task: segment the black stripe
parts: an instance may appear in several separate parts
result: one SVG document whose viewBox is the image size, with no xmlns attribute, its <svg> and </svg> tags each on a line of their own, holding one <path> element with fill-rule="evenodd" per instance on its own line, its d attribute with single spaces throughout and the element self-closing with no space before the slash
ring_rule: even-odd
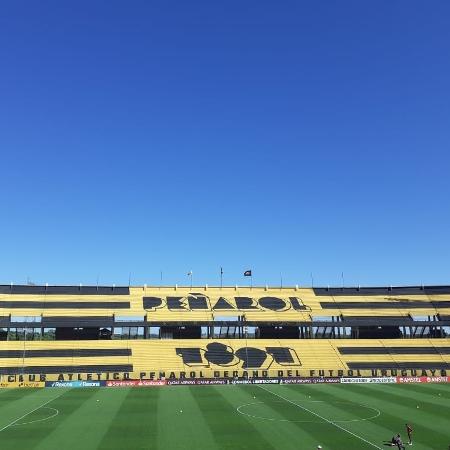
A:
<svg viewBox="0 0 450 450">
<path fill-rule="evenodd" d="M 130 295 L 129 287 L 119 286 L 120 287 L 98 286 L 41 286 L 19 285 L 0 285 L 0 294 L 36 295 Z"/>
<path fill-rule="evenodd" d="M 443 295 L 450 294 L 450 286 L 407 286 L 405 287 L 364 287 L 356 288 L 358 287 L 322 288 L 312 288 L 316 296 L 364 296 L 387 295 Z"/>
<path fill-rule="evenodd" d="M 391 361 L 385 362 L 347 362 L 348 367 L 351 369 L 417 369 L 422 369 L 426 370 L 435 369 L 443 370 L 450 369 L 450 363 L 440 361 L 436 362 L 399 362 L 395 363 Z"/>
<path fill-rule="evenodd" d="M 406 309 L 429 308 L 450 308 L 450 301 L 426 301 L 390 300 L 392 301 L 368 302 L 320 302 L 321 307 L 324 309 Z"/>
<path fill-rule="evenodd" d="M 42 374 L 75 373 L 120 372 L 133 372 L 133 365 L 125 364 L 120 365 L 83 365 L 61 366 L 34 366 L 12 367 L 0 367 L 0 375 L 27 374 Z"/>
<path fill-rule="evenodd" d="M 80 327 L 99 326 L 103 327 L 108 326 L 113 326 L 114 322 L 113 315 L 109 316 L 46 316 L 42 317 L 42 327 Z"/>
<path fill-rule="evenodd" d="M 49 357 L 97 357 L 120 356 L 131 356 L 132 354 L 131 349 L 49 349 L 45 350 L 0 350 L 0 358 L 26 358 Z"/>
<path fill-rule="evenodd" d="M 435 354 L 450 354 L 450 346 L 448 347 L 338 347 L 339 352 L 344 355 L 365 355 L 370 354 L 374 355 L 385 354 L 416 354 L 420 355 Z"/>
<path fill-rule="evenodd" d="M 406 320 L 413 320 L 408 316 L 384 316 L 386 315 L 380 316 L 372 316 L 374 315 L 362 316 L 345 315 L 342 317 L 343 321 L 365 321 L 365 322 L 373 320 L 384 321 L 400 321 L 404 322 Z"/>
<path fill-rule="evenodd" d="M 11 309 L 130 309 L 130 302 L 113 302 L 109 301 L 105 302 L 101 302 L 61 301 L 52 302 L 38 301 L 0 301 L 0 308 Z"/>
</svg>

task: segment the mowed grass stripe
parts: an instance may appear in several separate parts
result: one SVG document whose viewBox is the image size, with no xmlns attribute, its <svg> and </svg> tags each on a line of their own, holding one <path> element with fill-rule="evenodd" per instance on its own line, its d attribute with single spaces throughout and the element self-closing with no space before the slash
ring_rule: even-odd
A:
<svg viewBox="0 0 450 450">
<path fill-rule="evenodd" d="M 411 394 L 405 391 L 405 397 L 392 397 L 390 392 L 396 386 L 380 385 L 373 386 L 363 385 L 347 385 L 345 386 L 329 386 L 332 392 L 328 392 L 329 397 L 346 398 L 352 397 L 356 403 L 370 403 L 379 408 L 382 414 L 376 420 L 360 423 L 361 429 L 366 429 L 366 433 L 375 432 L 380 442 L 388 440 L 395 434 L 400 433 L 403 439 L 406 439 L 405 423 L 412 423 L 414 430 L 414 444 L 416 450 L 427 450 L 443 448 L 447 448 L 450 436 L 445 434 L 446 426 L 436 425 L 436 419 L 423 415 L 420 408 L 403 406 L 409 398 Z M 370 425 L 371 430 L 367 430 Z"/>
<path fill-rule="evenodd" d="M 72 416 L 76 416 L 77 409 L 92 395 L 95 393 L 95 389 L 86 390 L 78 389 L 70 389 L 64 388 L 64 390 L 54 389 L 43 390 L 51 400 L 47 405 L 58 410 L 58 415 L 48 420 L 47 420 L 11 427 L 5 430 L 2 435 L 2 449 L 17 449 L 19 442 L 21 447 L 29 449 L 34 449 L 38 447 L 41 441 L 58 428 L 67 420 L 71 420 Z M 27 416 L 25 420 L 18 422 L 31 422 L 42 418 L 44 409 L 40 408 L 34 413 Z M 72 435 L 67 435 L 66 438 L 70 439 Z M 62 446 L 67 447 L 65 441 Z M 50 416 L 52 411 L 47 411 Z"/>
<path fill-rule="evenodd" d="M 189 386 L 178 386 L 168 389 L 164 389 L 160 401 L 158 420 L 158 431 L 157 444 L 159 449 L 193 449 L 197 450 L 205 448 L 213 450 L 217 448 L 216 443 L 207 424 L 203 415 L 193 394 L 199 394 L 203 391 L 202 387 L 195 389 L 192 392 Z"/>
<path fill-rule="evenodd" d="M 301 386 L 291 385 L 284 385 L 283 389 L 289 392 L 292 399 L 300 403 L 305 402 L 308 408 L 314 410 L 315 408 L 314 403 L 309 403 L 305 400 L 317 400 L 326 402 L 320 407 L 320 413 L 324 410 L 323 405 L 337 406 L 341 408 L 344 413 L 336 417 L 324 414 L 330 421 L 339 420 L 339 417 L 346 416 L 353 403 L 356 415 L 360 415 L 363 420 L 342 423 L 336 422 L 336 424 L 372 443 L 372 445 L 367 444 L 349 433 L 342 431 L 339 433 L 340 439 L 344 439 L 344 434 L 347 434 L 348 443 L 346 448 L 374 448 L 373 445 L 383 448 L 383 437 L 389 433 L 380 421 L 381 415 L 366 421 L 365 417 L 369 417 L 378 414 L 371 410 L 362 408 L 357 405 L 364 405 L 380 409 L 373 402 L 356 398 L 346 389 L 347 385 L 305 385 Z M 331 443 L 329 447 L 333 448 L 336 446 Z M 342 395 L 336 395 L 335 389 Z"/>
<path fill-rule="evenodd" d="M 450 417 L 450 404 L 444 400 L 444 401 L 437 395 L 433 395 L 426 385 L 414 385 L 412 389 L 406 389 L 405 387 L 394 384 L 386 386 L 386 390 L 382 391 L 384 395 L 391 395 L 395 401 L 395 399 L 402 400 L 402 404 L 416 407 L 418 404 L 432 413 L 436 411 L 437 408 L 442 409 L 442 408 L 446 409 Z M 367 389 L 371 390 L 376 389 L 376 386 L 369 385 Z"/>
<path fill-rule="evenodd" d="M 448 400 L 450 400 L 450 384 L 446 384 L 445 383 L 432 385 L 430 384 L 401 384 L 395 385 L 395 389 L 402 395 L 406 395 L 411 397 L 411 393 L 417 393 L 421 398 L 422 394 L 427 399 L 425 400 L 430 402 L 435 403 L 440 406 L 443 404 L 443 400 L 446 400 L 445 406 L 449 406 Z"/>
<path fill-rule="evenodd" d="M 203 395 L 217 397 L 217 393 L 212 389 L 206 387 L 207 391 L 203 389 L 198 389 L 199 386 L 188 387 L 188 392 L 190 401 L 190 405 L 192 405 L 192 414 L 197 420 L 196 428 L 191 431 L 195 434 L 196 430 L 200 430 L 202 437 L 201 442 L 197 445 L 190 446 L 195 449 L 203 446 L 209 449 L 221 449 L 221 443 L 217 441 L 216 437 L 209 425 L 207 419 L 210 414 L 214 414 L 216 410 L 204 410 L 202 401 L 199 401 Z M 189 416 L 184 415 L 183 420 L 185 425 L 190 423 Z M 196 444 L 199 438 L 194 438 Z"/>
<path fill-rule="evenodd" d="M 276 448 L 282 448 L 286 450 L 298 450 L 299 448 L 315 448 L 319 443 L 323 443 L 322 432 L 314 430 L 310 427 L 311 415 L 297 407 L 286 403 L 284 400 L 275 398 L 272 394 L 261 389 L 256 385 L 247 385 L 245 386 L 240 386 L 230 392 L 226 387 L 221 388 L 222 393 L 237 407 L 245 404 L 256 403 L 256 405 L 251 405 L 247 410 L 252 412 L 252 408 L 256 408 L 256 414 L 251 414 L 264 416 L 273 420 L 267 420 L 254 417 L 248 417 L 248 419 L 264 438 Z M 295 420 L 305 420 L 309 423 L 296 423 Z M 318 427 L 323 426 L 322 421 L 319 420 Z M 240 393 L 240 397 L 236 395 Z M 246 411 L 245 407 L 242 411 Z"/>
<path fill-rule="evenodd" d="M 420 416 L 422 420 L 428 420 L 432 429 L 438 432 L 447 426 L 450 415 L 450 408 L 445 400 L 438 402 L 424 400 L 423 396 L 418 398 L 415 390 L 415 396 L 410 392 L 402 390 L 398 390 L 395 385 L 387 385 L 383 388 L 368 385 L 364 387 L 364 392 L 376 402 L 381 400 L 380 404 L 387 404 L 399 411 L 399 415 L 407 418 L 409 414 L 415 414 Z M 383 408 L 386 410 L 386 406 Z"/>
<path fill-rule="evenodd" d="M 291 419 L 304 419 L 307 413 L 265 391 L 256 385 L 242 386 L 208 386 L 160 388 L 143 388 L 19 389 L 4 391 L 6 402 L 0 397 L 0 422 L 3 418 L 2 410 L 10 411 L 11 405 L 19 410 L 9 419 L 8 423 L 37 407 L 36 411 L 18 422 L 45 418 L 50 412 L 38 407 L 50 400 L 49 406 L 59 408 L 58 416 L 42 422 L 8 428 L 0 434 L 0 446 L 2 450 L 25 448 L 33 450 L 50 450 L 54 448 L 74 449 L 140 449 L 207 450 L 275 449 L 292 450 L 316 448 L 319 443 L 327 450 L 370 449 L 364 443 L 313 416 L 317 423 L 294 423 Z M 349 403 L 370 405 L 380 409 L 382 415 L 372 420 L 339 424 L 385 449 L 384 441 L 389 440 L 398 431 L 406 442 L 405 421 L 412 422 L 414 450 L 435 450 L 447 448 L 450 442 L 450 430 L 448 426 L 450 385 L 322 385 L 270 385 L 264 387 L 312 410 L 331 420 L 340 416 L 351 417 L 359 415 L 362 411 L 349 409 Z M 262 405 L 261 410 L 270 417 L 289 421 L 270 421 L 246 417 L 236 411 L 237 406 L 255 402 Z M 310 400 L 320 400 L 327 403 L 315 404 Z"/>
<path fill-rule="evenodd" d="M 298 433 L 290 437 L 288 432 L 289 424 L 283 423 L 284 417 L 280 414 L 266 405 L 261 395 L 256 397 L 260 393 L 256 386 L 247 385 L 245 386 L 216 386 L 203 390 L 202 399 L 198 397 L 200 390 L 192 387 L 192 392 L 199 403 L 199 407 L 203 410 L 206 421 L 210 424 L 210 428 L 214 431 L 220 426 L 219 432 L 212 432 L 219 448 L 230 448 L 226 445 L 242 448 L 260 448 L 258 442 L 262 441 L 277 449 L 281 447 L 285 450 L 298 449 Z M 270 421 L 254 418 L 238 412 L 237 408 L 254 403 L 265 406 L 264 415 L 275 420 Z M 227 410 L 223 411 L 224 405 L 222 401 L 217 401 L 216 396 L 222 396 Z M 254 438 L 252 434 L 254 429 L 258 434 L 258 440 L 254 442 Z M 212 404 L 211 408 L 206 408 L 205 404 L 209 399 Z M 232 435 L 233 440 L 229 441 L 228 435 Z M 233 422 L 230 422 L 230 415 L 233 415 Z M 235 436 L 235 433 L 241 433 L 241 436 Z M 218 421 L 219 425 L 211 422 Z M 290 428 L 294 430 L 295 426 Z"/>
<path fill-rule="evenodd" d="M 43 450 L 64 448 L 65 450 L 80 449 L 88 450 L 97 448 L 104 435 L 110 426 L 111 422 L 126 396 L 126 392 L 119 390 L 112 392 L 105 389 L 100 389 L 84 388 L 93 391 L 91 395 L 87 398 L 71 416 L 45 437 L 36 448 L 36 450 Z"/>
<path fill-rule="evenodd" d="M 121 400 L 121 404 L 117 411 L 97 448 L 102 449 L 154 449 L 157 436 L 157 420 L 159 401 L 162 389 L 161 387 L 143 388 L 132 387 L 134 388 L 111 388 L 112 392 L 115 389 L 124 389 L 126 394 Z M 109 394 L 114 396 L 114 391 Z"/>
<path fill-rule="evenodd" d="M 269 392 L 275 397 L 284 399 L 288 405 L 288 403 L 301 409 L 305 410 L 310 413 L 310 416 L 318 420 L 323 419 L 322 423 L 318 422 L 316 423 L 306 424 L 309 433 L 312 433 L 319 439 L 328 446 L 336 448 L 359 448 L 368 449 L 381 448 L 376 442 L 369 437 L 361 434 L 359 431 L 350 429 L 349 424 L 343 424 L 335 423 L 315 410 L 314 406 L 310 403 L 306 404 L 306 399 L 299 399 L 292 395 L 292 391 L 289 386 L 278 385 L 269 387 L 263 386 L 260 388 Z M 300 426 L 303 424 L 297 424 Z"/>
<path fill-rule="evenodd" d="M 155 440 L 149 448 L 154 449 L 161 449 L 172 448 L 176 449 L 183 448 L 183 443 L 188 450 L 190 447 L 190 438 L 193 432 L 196 432 L 196 443 L 201 437 L 202 430 L 197 428 L 197 419 L 193 415 L 192 399 L 190 401 L 187 387 L 180 386 L 168 389 L 162 388 L 158 409 L 157 428 L 157 435 Z M 192 427 L 189 425 L 192 420 Z"/>
<path fill-rule="evenodd" d="M 246 394 L 240 400 L 240 404 L 236 409 L 238 413 L 254 419 L 254 423 L 261 423 L 261 421 L 272 422 L 302 422 L 306 423 L 315 421 L 308 412 L 303 411 L 291 405 L 286 405 L 286 400 L 278 399 L 268 392 L 262 390 L 256 385 L 252 386 L 240 386 L 239 391 Z"/>
<path fill-rule="evenodd" d="M 219 401 L 217 403 L 218 395 L 214 387 L 200 386 L 193 387 L 180 386 L 164 390 L 164 403 L 160 406 L 165 409 L 165 414 L 159 414 L 160 419 L 158 443 L 160 449 L 171 448 L 189 449 L 210 448 L 223 448 L 224 443 L 222 439 L 217 440 L 208 422 L 210 418 L 215 418 L 227 422 L 230 411 L 228 409 L 224 410 Z M 166 415 L 170 417 L 170 420 L 165 420 Z M 205 397 L 207 401 L 207 405 L 204 403 Z M 214 405 L 220 405 L 216 409 Z M 176 429 L 177 433 L 172 432 Z"/>
<path fill-rule="evenodd" d="M 434 411 L 434 414 L 430 414 L 423 410 L 419 404 L 419 409 L 416 408 L 418 402 L 410 392 L 402 389 L 404 396 L 398 394 L 393 397 L 392 392 L 398 391 L 397 386 L 391 385 L 388 386 L 350 386 L 354 396 L 358 394 L 371 399 L 374 403 L 379 405 L 383 412 L 381 419 L 392 434 L 400 432 L 403 438 L 406 439 L 405 423 L 411 423 L 414 429 L 414 444 L 416 449 L 421 450 L 425 450 L 447 448 L 450 436 L 447 432 L 448 428 L 448 414 L 440 415 L 438 406 Z M 423 386 L 425 390 L 429 386 Z M 360 387 L 364 389 L 357 389 Z"/>
<path fill-rule="evenodd" d="M 299 449 L 299 442 L 302 448 L 317 445 L 315 438 L 309 434 L 307 429 L 300 430 L 297 425 L 290 422 L 291 417 L 285 415 L 285 411 L 280 407 L 280 403 L 274 402 L 269 393 L 263 391 L 256 385 L 240 385 L 234 392 L 233 396 L 227 395 L 227 399 L 234 402 L 235 405 L 239 404 L 242 412 L 250 413 L 251 415 L 265 417 L 266 419 L 255 417 L 248 417 L 248 419 L 264 438 L 276 448 L 281 448 L 289 450 Z M 224 387 L 222 390 L 224 395 L 227 393 Z M 247 407 L 241 407 L 246 404 L 251 404 Z"/>
<path fill-rule="evenodd" d="M 404 430 L 404 419 L 397 409 L 397 405 L 384 400 L 378 402 L 376 396 L 366 390 L 367 386 L 357 385 L 351 385 L 338 386 L 328 386 L 326 390 L 329 401 L 346 399 L 355 402 L 355 404 L 369 404 L 379 409 L 381 413 L 380 416 L 372 420 L 360 422 L 353 424 L 346 424 L 352 426 L 356 425 L 360 433 L 362 433 L 366 436 L 370 436 L 378 445 L 383 446 L 390 440 L 393 435 L 400 432 L 404 440 L 405 437 Z M 386 385 L 382 386 L 376 386 L 376 388 L 386 389 Z M 428 447 L 419 447 L 415 450 L 424 450 Z"/>
<path fill-rule="evenodd" d="M 275 442 L 278 448 L 297 450 L 300 448 L 316 448 L 319 443 L 324 444 L 324 440 L 322 434 L 325 429 L 323 421 L 311 416 L 311 414 L 294 405 L 288 403 L 284 400 L 277 397 L 256 385 L 249 387 L 243 386 L 239 389 L 250 393 L 252 397 L 252 401 L 258 401 L 261 409 L 268 417 L 272 417 L 279 420 L 268 421 L 254 418 L 253 421 L 258 428 L 270 439 Z M 302 420 L 308 421 L 301 423 L 295 421 Z M 317 419 L 317 423 L 312 423 Z"/>
<path fill-rule="evenodd" d="M 24 388 L 19 388 L 15 389 L 10 389 L 0 397 L 0 429 L 9 424 L 16 419 L 38 407 L 50 399 L 57 396 L 57 392 L 42 389 Z"/>
<path fill-rule="evenodd" d="M 254 417 L 249 419 L 264 437 L 277 448 L 281 448 L 289 450 L 298 450 L 300 444 L 300 448 L 315 448 L 319 442 L 315 436 L 311 434 L 307 424 L 300 425 L 291 423 L 291 419 L 309 420 L 309 415 L 302 416 L 302 411 L 297 408 L 293 415 L 286 414 L 286 404 L 283 400 L 274 398 L 271 394 L 262 390 L 256 385 L 249 385 L 247 386 L 239 386 L 237 392 L 243 394 L 239 401 L 241 405 L 251 403 L 257 403 L 249 408 L 243 408 L 244 412 L 254 412 L 258 415 L 273 419 L 274 420 L 266 420 Z"/>
<path fill-rule="evenodd" d="M 183 407 L 188 407 L 188 403 L 184 398 L 184 390 L 176 392 L 171 389 L 169 390 L 162 388 L 159 399 L 158 408 L 158 414 L 156 423 L 157 433 L 155 440 L 149 445 L 149 449 L 158 449 L 171 448 L 172 444 L 175 448 L 179 448 L 180 442 L 185 438 L 178 433 L 178 427 L 184 428 L 186 424 L 185 416 L 181 417 L 181 411 L 184 411 Z"/>
<path fill-rule="evenodd" d="M 335 446 L 340 437 L 335 435 L 335 430 L 330 429 L 330 425 L 327 422 L 294 404 L 287 401 L 273 393 L 281 393 L 278 386 L 264 386 L 262 387 L 256 387 L 256 398 L 260 400 L 270 415 L 274 417 L 280 417 L 283 421 L 278 421 L 268 422 L 260 421 L 262 427 L 267 428 L 272 433 L 276 430 L 281 433 L 281 442 L 285 441 L 284 445 L 288 448 L 296 449 L 301 448 L 316 448 L 318 444 L 325 445 L 325 449 L 331 442 Z M 348 440 L 345 440 L 345 444 L 348 445 Z M 289 397 L 283 395 L 286 399 Z"/>
<path fill-rule="evenodd" d="M 15 389 L 4 389 L 0 398 L 0 429 L 22 415 L 27 411 L 31 411 L 35 407 L 40 405 L 50 398 L 49 392 L 46 392 L 42 389 L 30 389 L 19 388 Z"/>
<path fill-rule="evenodd" d="M 274 450 L 278 448 L 277 443 L 267 438 L 261 427 L 257 425 L 247 417 L 241 415 L 237 413 L 236 408 L 242 400 L 239 386 L 235 389 L 229 386 L 215 386 L 213 387 L 198 387 L 198 393 L 194 394 L 196 400 L 204 415 L 205 421 L 214 437 L 216 441 L 217 448 L 224 449 L 257 449 Z M 247 395 L 244 402 L 247 402 Z"/>
</svg>

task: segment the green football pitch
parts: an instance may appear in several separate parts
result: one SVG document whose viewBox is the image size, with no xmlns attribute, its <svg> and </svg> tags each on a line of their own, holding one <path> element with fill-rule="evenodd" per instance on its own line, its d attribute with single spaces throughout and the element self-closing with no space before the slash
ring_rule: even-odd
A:
<svg viewBox="0 0 450 450">
<path fill-rule="evenodd" d="M 216 449 L 289 450 L 315 450 L 320 443 L 324 450 L 389 449 L 387 442 L 398 431 L 406 442 L 405 422 L 413 426 L 413 449 L 422 450 L 438 449 L 447 450 L 450 444 L 450 385 L 441 384 L 427 385 L 405 385 L 302 385 L 186 386 L 139 388 L 5 389 L 0 391 L 0 450 L 39 449 L 45 450 L 60 449 L 107 449 L 212 450 Z"/>
</svg>

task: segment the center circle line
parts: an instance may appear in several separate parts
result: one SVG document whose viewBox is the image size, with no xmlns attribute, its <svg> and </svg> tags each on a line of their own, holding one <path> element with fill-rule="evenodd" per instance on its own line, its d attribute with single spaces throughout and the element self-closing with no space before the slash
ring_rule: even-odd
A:
<svg viewBox="0 0 450 450">
<path fill-rule="evenodd" d="M 241 405 L 236 408 L 236 411 L 240 414 L 250 417 L 263 420 L 272 421 L 286 422 L 297 423 L 322 423 L 316 420 L 296 420 L 273 418 L 254 415 L 242 411 L 242 408 L 253 405 L 262 404 L 266 405 L 268 403 L 259 401 L 257 402 L 252 402 Z M 335 423 L 344 423 L 357 422 L 371 420 L 375 419 L 381 415 L 381 411 L 374 407 L 368 405 L 342 401 L 330 402 L 332 403 L 337 403 L 357 406 L 375 411 L 377 413 L 374 415 L 369 417 L 345 420 L 335 420 L 328 418 L 329 421 Z M 316 400 L 305 400 L 302 402 L 317 403 L 327 403 L 326 401 Z M 283 403 L 285 402 L 279 401 L 268 402 L 271 403 Z M 301 401 L 297 403 L 301 405 Z"/>
</svg>

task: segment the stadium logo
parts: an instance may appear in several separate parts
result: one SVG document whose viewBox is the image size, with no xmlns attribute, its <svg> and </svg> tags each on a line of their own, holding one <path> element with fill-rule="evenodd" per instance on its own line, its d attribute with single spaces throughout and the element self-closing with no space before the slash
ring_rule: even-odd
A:
<svg viewBox="0 0 450 450">
<path fill-rule="evenodd" d="M 301 367 L 301 362 L 295 350 L 288 347 L 273 347 L 267 346 L 264 350 L 256 347 L 242 347 L 236 350 L 222 343 L 214 342 L 206 345 L 206 348 L 197 347 L 181 348 L 175 348 L 177 355 L 181 357 L 184 365 L 191 367 L 209 367 L 212 365 L 223 367 L 235 367 L 244 369 L 262 369 L 267 370 L 274 364 L 279 366 L 288 367 Z"/>
<path fill-rule="evenodd" d="M 143 308 L 148 311 L 154 311 L 158 309 L 167 309 L 178 312 L 183 311 L 203 310 L 218 311 L 242 311 L 264 311 L 281 312 L 289 310 L 305 311 L 311 309 L 305 306 L 300 298 L 296 297 L 282 298 L 269 296 L 257 298 L 237 296 L 230 299 L 223 297 L 212 299 L 208 296 L 201 293 L 190 293 L 186 296 L 169 296 L 164 298 L 158 297 L 143 297 Z"/>
</svg>

